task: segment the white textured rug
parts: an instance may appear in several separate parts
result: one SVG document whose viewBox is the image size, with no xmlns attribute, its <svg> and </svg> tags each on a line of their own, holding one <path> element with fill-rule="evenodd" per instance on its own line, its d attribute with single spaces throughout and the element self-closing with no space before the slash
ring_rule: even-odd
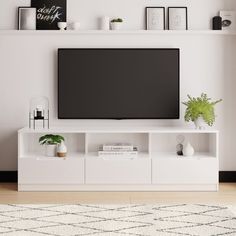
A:
<svg viewBox="0 0 236 236">
<path fill-rule="evenodd" d="M 232 236 L 236 236 L 236 218 L 233 214 L 227 207 L 214 205 L 191 204 L 161 205 L 162 204 L 153 205 L 93 205 L 80 204 L 76 205 L 0 205 L 0 235 L 7 236 L 43 236 L 47 235 L 60 236 L 76 236 L 83 235 L 106 236 L 123 236 L 127 235 L 136 236 L 181 236 L 185 235 L 200 236 L 227 235 Z"/>
</svg>

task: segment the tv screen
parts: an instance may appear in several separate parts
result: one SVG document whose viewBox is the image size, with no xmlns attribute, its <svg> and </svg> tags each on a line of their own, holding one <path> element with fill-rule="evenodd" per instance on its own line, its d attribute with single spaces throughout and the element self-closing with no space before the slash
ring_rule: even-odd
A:
<svg viewBox="0 0 236 236">
<path fill-rule="evenodd" d="M 154 48 L 132 49 L 128 48 L 122 49 L 117 48 L 99 49 L 81 49 L 58 49 L 58 118 L 61 119 L 179 119 L 179 49 L 162 49 Z"/>
</svg>

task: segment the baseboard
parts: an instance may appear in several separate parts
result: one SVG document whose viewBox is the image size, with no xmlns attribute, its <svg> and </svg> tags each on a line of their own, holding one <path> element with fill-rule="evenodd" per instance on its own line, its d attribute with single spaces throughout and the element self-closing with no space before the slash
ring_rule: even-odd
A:
<svg viewBox="0 0 236 236">
<path fill-rule="evenodd" d="M 236 182 L 236 171 L 220 171 L 219 174 L 219 182 L 227 182 L 229 183 Z"/>
<path fill-rule="evenodd" d="M 12 183 L 17 182 L 17 171 L 0 171 L 0 181 L 1 183 L 5 182 Z M 236 171 L 220 171 L 219 174 L 219 182 L 227 182 L 229 183 L 236 182 Z"/>
<path fill-rule="evenodd" d="M 0 171 L 0 182 L 2 183 L 6 182 L 4 183 L 16 183 L 17 181 L 17 171 Z"/>
</svg>

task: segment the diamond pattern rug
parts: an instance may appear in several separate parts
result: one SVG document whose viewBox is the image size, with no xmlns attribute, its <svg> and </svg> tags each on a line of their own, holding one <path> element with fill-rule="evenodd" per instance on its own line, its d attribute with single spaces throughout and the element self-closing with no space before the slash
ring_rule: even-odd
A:
<svg viewBox="0 0 236 236">
<path fill-rule="evenodd" d="M 134 205 L 88 205 L 84 204 L 70 205 L 60 205 L 45 204 L 41 205 L 0 205 L 0 235 L 7 236 L 43 236 L 47 235 L 58 236 L 79 236 L 83 235 L 106 236 L 124 236 L 126 235 L 135 236 L 216 236 L 223 235 L 236 236 L 236 218 L 232 212 L 225 206 L 194 204 L 185 204 L 165 205 L 161 204 L 147 205 L 142 204 Z"/>
</svg>

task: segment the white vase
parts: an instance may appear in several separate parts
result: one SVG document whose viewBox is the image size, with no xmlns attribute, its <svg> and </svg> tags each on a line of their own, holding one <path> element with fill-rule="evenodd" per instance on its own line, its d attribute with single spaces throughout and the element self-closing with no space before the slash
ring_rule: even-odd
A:
<svg viewBox="0 0 236 236">
<path fill-rule="evenodd" d="M 80 22 L 72 22 L 71 25 L 70 25 L 72 30 L 79 30 L 81 25 Z"/>
<path fill-rule="evenodd" d="M 122 26 L 122 22 L 111 22 L 111 30 L 120 30 Z"/>
<path fill-rule="evenodd" d="M 57 145 L 57 156 L 60 157 L 66 157 L 67 152 L 67 148 L 64 142 L 61 142 L 61 143 Z"/>
<path fill-rule="evenodd" d="M 65 30 L 67 26 L 67 22 L 58 22 L 57 25 L 60 30 Z"/>
<path fill-rule="evenodd" d="M 110 28 L 110 18 L 106 16 L 105 16 L 101 18 L 100 21 L 100 26 L 101 30 L 109 30 Z"/>
<path fill-rule="evenodd" d="M 51 157 L 55 157 L 56 155 L 57 145 L 51 145 L 47 144 L 45 150 L 45 152 L 46 156 Z"/>
<path fill-rule="evenodd" d="M 186 142 L 188 143 L 184 146 L 183 151 L 183 155 L 187 157 L 195 155 L 194 154 L 194 149 L 190 143 L 191 142 Z"/>
<path fill-rule="evenodd" d="M 195 127 L 196 129 L 200 129 L 200 130 L 205 128 L 206 123 L 203 118 L 204 117 L 200 116 L 194 121 Z"/>
</svg>

